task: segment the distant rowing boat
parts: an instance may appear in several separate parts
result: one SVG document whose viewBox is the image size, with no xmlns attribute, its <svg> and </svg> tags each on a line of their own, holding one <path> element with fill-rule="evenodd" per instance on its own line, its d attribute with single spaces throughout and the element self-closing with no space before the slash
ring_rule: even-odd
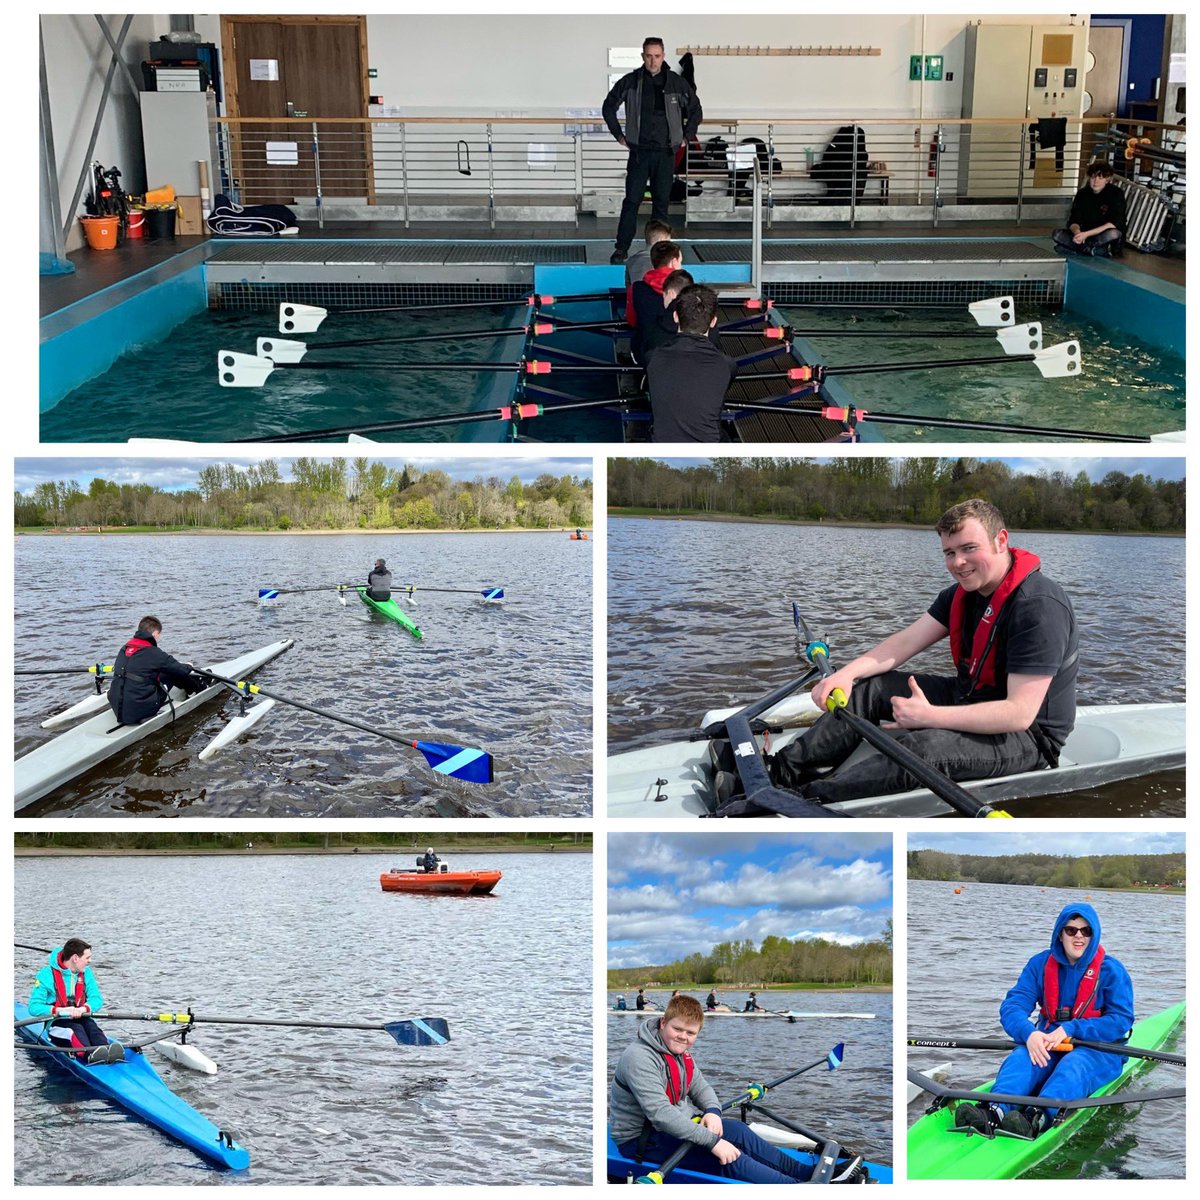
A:
<svg viewBox="0 0 1200 1200">
<path fill-rule="evenodd" d="M 1075 727 L 1062 752 L 1059 767 L 990 779 L 964 782 L 961 786 L 985 803 L 992 804 L 1080 790 L 1182 766 L 1185 758 L 1186 704 L 1083 705 L 1077 709 Z M 710 816 L 716 807 L 706 739 L 676 742 L 611 756 L 608 761 L 608 816 L 615 817 L 673 818 Z M 951 807 L 924 788 L 907 792 L 852 800 L 826 806 L 831 810 L 854 816 L 925 817 L 949 813 Z M 806 732 L 800 725 L 817 714 L 807 693 L 790 696 L 762 715 L 767 725 L 784 730 L 771 736 L 770 749 L 773 754 Z M 703 729 L 739 711 L 731 707 L 708 712 L 700 723 Z M 878 752 L 862 746 L 854 754 L 861 756 Z"/>
<path fill-rule="evenodd" d="M 177 687 L 171 691 L 171 701 L 150 718 L 136 725 L 119 725 L 109 706 L 106 694 L 95 695 L 68 710 L 73 718 L 97 714 L 34 749 L 17 760 L 15 766 L 15 812 L 46 796 L 110 757 L 165 728 L 208 701 L 228 693 L 224 684 L 216 683 L 190 696 Z M 210 669 L 214 674 L 241 678 L 250 674 L 286 651 L 294 644 L 290 638 L 264 646 L 227 661 L 214 664 Z"/>
<path fill-rule="evenodd" d="M 771 1010 L 748 1011 L 705 1010 L 705 1019 L 716 1018 L 764 1018 L 849 1019 L 876 1019 L 875 1013 L 844 1012 L 770 1011 Z M 610 1008 L 611 1015 L 635 1015 L 639 1016 L 662 1015 L 662 1009 L 642 1009 L 630 1008 L 624 1009 Z"/>
</svg>

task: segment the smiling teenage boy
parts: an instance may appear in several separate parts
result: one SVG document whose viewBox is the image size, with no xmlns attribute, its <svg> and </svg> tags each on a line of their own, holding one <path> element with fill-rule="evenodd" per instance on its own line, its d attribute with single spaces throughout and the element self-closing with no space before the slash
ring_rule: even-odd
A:
<svg viewBox="0 0 1200 1200">
<path fill-rule="evenodd" d="M 811 695 L 819 710 L 836 687 L 846 695 L 850 711 L 893 731 L 898 742 L 957 782 L 1053 767 L 1075 721 L 1078 633 L 1071 604 L 1063 588 L 1041 572 L 1038 556 L 1011 545 L 1001 513 L 987 501 L 973 498 L 949 509 L 936 525 L 945 564 L 954 582 L 938 594 L 924 615 L 815 685 Z M 847 763 L 860 738 L 846 723 L 826 712 L 808 733 L 767 760 L 774 783 L 811 801 L 825 803 L 905 791 L 917 785 L 901 767 L 878 753 Z M 954 676 L 903 672 L 898 667 L 947 637 L 955 670 Z M 713 743 L 717 767 L 729 773 L 728 743 Z"/>
</svg>

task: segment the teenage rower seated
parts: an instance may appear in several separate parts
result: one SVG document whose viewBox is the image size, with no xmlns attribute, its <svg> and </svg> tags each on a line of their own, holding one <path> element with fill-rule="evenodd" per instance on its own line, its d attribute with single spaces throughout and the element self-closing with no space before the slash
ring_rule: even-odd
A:
<svg viewBox="0 0 1200 1200">
<path fill-rule="evenodd" d="M 368 576 L 366 588 L 366 593 L 369 598 L 381 602 L 390 600 L 393 577 L 384 559 L 378 559 Z"/>
<path fill-rule="evenodd" d="M 656 242 L 650 249 L 651 268 L 631 285 L 626 313 L 626 322 L 633 332 L 636 347 L 639 325 L 644 321 L 653 320 L 661 310 L 663 286 L 666 278 L 682 267 L 682 249 L 677 243 L 667 240 Z"/>
<path fill-rule="evenodd" d="M 135 725 L 153 717 L 168 700 L 171 687 L 178 687 L 191 695 L 209 686 L 206 680 L 194 674 L 191 663 L 177 661 L 158 646 L 163 624 L 155 616 L 142 617 L 135 635 L 117 652 L 107 699 L 111 709 L 121 725 Z"/>
<path fill-rule="evenodd" d="M 1066 228 L 1056 229 L 1051 236 L 1059 253 L 1072 253 L 1110 258 L 1121 253 L 1126 227 L 1126 203 L 1124 193 L 1112 182 L 1114 175 L 1113 167 L 1107 162 L 1094 162 L 1087 168 L 1085 184 L 1074 197 Z"/>
<path fill-rule="evenodd" d="M 30 1016 L 45 1016 L 49 1023 L 48 1036 L 53 1045 L 78 1049 L 77 1059 L 91 1064 L 124 1061 L 124 1049 L 120 1042 L 110 1042 L 93 1018 L 103 1005 L 103 999 L 90 966 L 92 951 L 91 945 L 79 938 L 71 938 L 50 953 L 47 964 L 37 974 L 28 1005 Z"/>
<path fill-rule="evenodd" d="M 679 332 L 674 340 L 655 349 L 646 366 L 653 417 L 653 442 L 717 442 L 721 440 L 720 416 L 728 388 L 736 373 L 736 362 L 721 352 L 708 333 L 716 327 L 718 302 L 716 293 L 704 285 L 691 285 L 683 289 L 675 301 L 673 317 Z"/>
<path fill-rule="evenodd" d="M 644 226 L 644 247 L 631 254 L 625 264 L 626 303 L 627 323 L 633 326 L 635 319 L 632 315 L 633 305 L 632 293 L 634 284 L 642 280 L 645 274 L 652 269 L 651 252 L 654 245 L 660 242 L 671 240 L 673 236 L 672 226 L 663 221 L 651 217 Z"/>
<path fill-rule="evenodd" d="M 661 296 L 647 288 L 641 295 L 643 306 L 638 325 L 632 330 L 631 351 L 636 362 L 644 365 L 652 353 L 661 346 L 674 341 L 679 333 L 674 316 L 674 305 L 681 291 L 695 282 L 689 271 L 680 269 L 672 272 L 664 279 Z M 714 328 L 709 336 L 714 339 L 718 336 Z"/>
</svg>

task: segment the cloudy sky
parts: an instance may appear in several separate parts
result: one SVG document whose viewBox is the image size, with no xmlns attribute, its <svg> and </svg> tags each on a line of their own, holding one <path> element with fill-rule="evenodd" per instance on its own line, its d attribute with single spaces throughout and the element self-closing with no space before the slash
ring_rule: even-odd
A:
<svg viewBox="0 0 1200 1200">
<path fill-rule="evenodd" d="M 1060 446 L 1055 448 L 1055 457 L 1039 457 L 975 456 L 981 461 L 1005 461 L 1015 472 L 1034 474 L 1064 470 L 1073 477 L 1081 471 L 1085 472 L 1092 481 L 1098 481 L 1111 471 L 1118 471 L 1128 475 L 1145 474 L 1154 479 L 1178 480 L 1185 477 L 1185 458 L 1174 449 L 1166 456 L 1143 457 L 1119 456 L 1098 457 L 1087 447 Z M 682 467 L 708 465 L 711 458 L 671 458 L 671 466 Z M 816 457 L 817 462 L 829 462 L 830 458 Z M 950 459 L 956 455 L 944 455 Z"/>
<path fill-rule="evenodd" d="M 793 938 L 822 937 L 848 945 L 877 939 L 892 913 L 892 862 L 890 833 L 834 834 L 725 833 L 715 834 L 611 834 L 608 841 L 608 966 L 625 967 L 666 963 L 730 940 L 749 939 L 758 944 L 769 935 Z"/>
<path fill-rule="evenodd" d="M 1185 852 L 1184 835 L 1180 833 L 1160 831 L 1107 832 L 1098 837 L 1094 830 L 1075 833 L 1058 830 L 1049 841 L 1043 832 L 1010 832 L 1006 830 L 1003 837 L 989 836 L 984 832 L 938 835 L 910 834 L 908 840 L 909 850 L 931 849 L 951 853 L 990 856 L 1026 854 L 1048 854 L 1069 857 L 1103 854 L 1160 854 Z"/>
<path fill-rule="evenodd" d="M 290 479 L 293 458 L 271 455 L 170 458 L 98 457 L 57 457 L 17 458 L 14 464 L 14 488 L 28 494 L 37 483 L 75 479 L 85 490 L 95 476 L 119 484 L 145 483 L 171 491 L 194 488 L 199 472 L 212 462 L 230 463 L 244 470 L 267 456 L 278 462 L 284 480 Z M 407 455 L 400 457 L 371 456 L 397 470 L 405 465 L 423 470 L 440 469 L 456 479 L 469 480 L 496 476 L 506 481 L 516 474 L 527 484 L 543 474 L 592 477 L 592 458 L 502 456 L 455 456 Z"/>
</svg>

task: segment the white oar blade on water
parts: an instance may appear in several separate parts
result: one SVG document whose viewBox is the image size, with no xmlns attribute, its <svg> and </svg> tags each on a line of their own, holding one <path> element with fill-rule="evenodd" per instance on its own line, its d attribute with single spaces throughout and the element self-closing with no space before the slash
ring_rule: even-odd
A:
<svg viewBox="0 0 1200 1200">
<path fill-rule="evenodd" d="M 353 433 L 347 436 L 347 442 L 351 444 L 368 444 L 372 445 L 379 444 L 374 440 Z"/>
<path fill-rule="evenodd" d="M 218 352 L 219 386 L 245 388 L 261 387 L 275 368 L 275 364 L 271 359 L 235 352 L 222 350 Z"/>
<path fill-rule="evenodd" d="M 269 699 L 263 699 L 241 715 L 232 719 L 225 727 L 200 753 L 198 757 L 203 761 L 212 757 L 220 750 L 244 734 L 274 707 L 276 701 Z"/>
<path fill-rule="evenodd" d="M 109 707 L 107 693 L 98 695 L 93 694 L 58 714 L 51 716 L 41 723 L 42 728 L 50 729 L 72 724 L 85 717 L 93 716 Z"/>
<path fill-rule="evenodd" d="M 992 298 L 971 303 L 968 307 L 969 313 L 980 327 L 994 327 L 1012 325 L 1015 321 L 1015 308 L 1012 296 L 1004 296 Z"/>
<path fill-rule="evenodd" d="M 1186 431 L 1180 430 L 1178 431 L 1169 431 L 1151 435 L 1150 440 L 1153 442 L 1168 442 L 1181 443 L 1186 441 Z"/>
<path fill-rule="evenodd" d="M 279 333 L 308 333 L 316 331 L 328 313 L 324 308 L 299 304 L 281 303 L 279 311 Z"/>
<path fill-rule="evenodd" d="M 1037 322 L 999 329 L 995 337 L 1008 355 L 1034 353 L 1042 349 L 1042 326 Z"/>
<path fill-rule="evenodd" d="M 154 1048 L 163 1056 L 179 1065 L 191 1070 L 210 1075 L 218 1074 L 217 1064 L 193 1046 L 171 1042 L 154 1042 Z"/>
<path fill-rule="evenodd" d="M 1044 378 L 1063 378 L 1081 374 L 1082 368 L 1081 348 L 1079 342 L 1072 340 L 1044 349 L 1035 354 L 1034 364 Z"/>
<path fill-rule="evenodd" d="M 290 363 L 302 361 L 308 349 L 307 345 L 303 342 L 278 338 L 267 338 L 259 337 L 256 343 L 256 352 L 258 356 L 268 358 L 277 363 Z"/>
</svg>

